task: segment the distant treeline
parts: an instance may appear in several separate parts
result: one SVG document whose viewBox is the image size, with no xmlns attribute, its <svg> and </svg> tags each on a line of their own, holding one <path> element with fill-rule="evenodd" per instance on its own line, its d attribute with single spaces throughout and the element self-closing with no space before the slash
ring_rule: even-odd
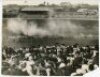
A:
<svg viewBox="0 0 100 77">
<path fill-rule="evenodd" d="M 5 12 L 6 8 L 8 9 L 8 8 L 12 9 L 10 8 L 20 8 L 29 6 L 32 7 L 37 6 L 41 6 L 44 7 L 42 6 L 47 7 L 51 7 L 55 9 L 61 9 L 63 11 L 67 10 L 70 11 L 78 11 L 76 10 L 84 8 L 89 9 L 94 9 L 98 10 L 98 5 L 82 4 L 80 4 L 74 5 L 69 2 L 62 2 L 59 4 L 50 4 L 47 2 L 43 2 L 45 3 L 42 3 L 38 5 L 15 5 L 17 4 L 10 5 L 12 4 L 8 5 L 4 5 L 4 7 L 3 8 Z"/>
<path fill-rule="evenodd" d="M 51 9 L 52 8 L 55 12 L 55 14 L 59 12 L 61 13 L 62 12 L 74 12 L 74 14 L 77 14 L 75 13 L 79 14 L 81 13 L 77 13 L 78 12 L 83 12 L 81 14 L 83 15 L 83 14 L 87 14 L 90 15 L 88 14 L 98 15 L 98 8 L 99 10 L 98 5 L 83 4 L 80 4 L 74 5 L 68 2 L 63 2 L 59 4 L 51 4 L 44 2 L 44 3 L 37 5 L 14 5 L 16 4 L 12 5 L 11 4 L 9 5 L 4 5 L 3 8 L 3 14 L 4 16 L 8 16 L 12 15 L 15 16 L 19 14 L 24 7 L 37 7 L 35 8 L 39 7 L 43 7 L 42 8 L 46 7 Z"/>
</svg>

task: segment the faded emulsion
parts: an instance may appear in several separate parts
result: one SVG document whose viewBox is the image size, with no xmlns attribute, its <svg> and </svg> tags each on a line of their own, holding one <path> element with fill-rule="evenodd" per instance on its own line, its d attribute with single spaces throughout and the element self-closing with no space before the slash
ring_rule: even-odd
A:
<svg viewBox="0 0 100 77">
<path fill-rule="evenodd" d="M 70 2 L 62 2 L 59 4 L 53 3 L 55 4 L 50 4 L 53 2 L 44 2 L 37 5 L 25 5 L 29 3 L 27 2 L 29 1 L 25 0 L 24 5 L 11 5 L 13 4 L 7 5 L 3 5 L 3 15 L 2 36 L 2 75 L 17 76 L 82 76 L 92 71 L 97 69 L 99 66 L 99 22 L 98 17 L 99 19 L 98 10 L 98 5 L 85 4 L 81 3 L 75 5 Z"/>
</svg>

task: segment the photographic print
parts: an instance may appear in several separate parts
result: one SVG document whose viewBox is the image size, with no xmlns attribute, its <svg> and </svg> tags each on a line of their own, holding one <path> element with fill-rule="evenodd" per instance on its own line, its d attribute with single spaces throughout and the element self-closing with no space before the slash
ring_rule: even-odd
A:
<svg viewBox="0 0 100 77">
<path fill-rule="evenodd" d="M 99 8 L 98 1 L 96 0 L 3 0 L 2 11 L 3 11 L 2 30 L 2 66 L 1 71 L 2 69 L 2 75 L 7 76 L 82 76 L 99 68 Z"/>
</svg>

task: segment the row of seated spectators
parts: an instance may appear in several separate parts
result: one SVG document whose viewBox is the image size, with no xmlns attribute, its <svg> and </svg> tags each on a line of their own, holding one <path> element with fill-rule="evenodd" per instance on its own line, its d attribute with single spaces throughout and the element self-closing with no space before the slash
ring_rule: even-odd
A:
<svg viewBox="0 0 100 77">
<path fill-rule="evenodd" d="M 89 72 L 90 71 L 95 70 L 99 65 L 99 49 L 98 45 L 92 46 L 81 46 L 78 44 L 73 45 L 71 46 L 67 46 L 64 44 L 58 44 L 58 43 L 52 46 L 40 46 L 40 45 L 37 47 L 31 46 L 33 47 L 25 47 L 14 49 L 16 48 L 8 47 L 6 46 L 2 48 L 2 74 L 5 75 L 9 75 L 26 76 L 81 76 Z"/>
</svg>

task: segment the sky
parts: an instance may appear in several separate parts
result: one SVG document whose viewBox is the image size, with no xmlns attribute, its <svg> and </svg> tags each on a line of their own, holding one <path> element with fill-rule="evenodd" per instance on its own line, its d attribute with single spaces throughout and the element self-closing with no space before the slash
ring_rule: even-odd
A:
<svg viewBox="0 0 100 77">
<path fill-rule="evenodd" d="M 84 3 L 82 4 L 86 3 L 94 5 L 94 4 L 98 4 L 99 0 L 7 0 L 3 0 L 3 5 L 12 4 L 25 5 L 37 5 L 44 2 L 45 1 L 45 2 L 49 2 L 51 4 L 55 3 L 56 4 L 60 4 L 62 2 L 69 2 L 73 4 L 77 4 Z"/>
</svg>

